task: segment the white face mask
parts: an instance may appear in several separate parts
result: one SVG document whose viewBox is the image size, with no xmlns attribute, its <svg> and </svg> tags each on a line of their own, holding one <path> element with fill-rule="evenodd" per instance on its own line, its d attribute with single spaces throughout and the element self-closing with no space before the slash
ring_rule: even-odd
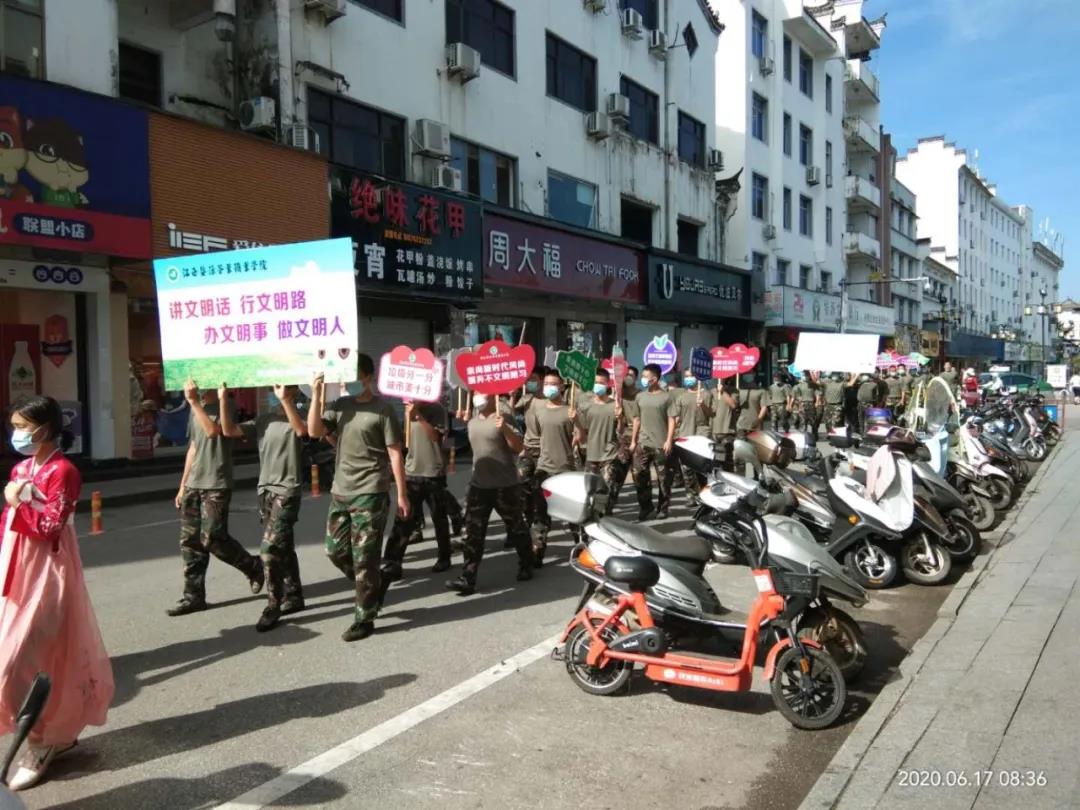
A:
<svg viewBox="0 0 1080 810">
<path fill-rule="evenodd" d="M 473 401 L 474 405 L 477 410 L 483 410 L 489 402 L 489 396 L 476 394 L 473 397 Z"/>
</svg>

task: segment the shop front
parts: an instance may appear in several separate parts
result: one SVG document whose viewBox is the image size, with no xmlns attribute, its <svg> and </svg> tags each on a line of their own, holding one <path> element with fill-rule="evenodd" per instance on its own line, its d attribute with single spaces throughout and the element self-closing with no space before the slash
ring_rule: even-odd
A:
<svg viewBox="0 0 1080 810">
<path fill-rule="evenodd" d="M 481 207 L 476 201 L 412 184 L 331 168 L 331 236 L 353 239 L 358 295 L 360 349 L 375 359 L 399 344 L 431 347 L 438 356 L 462 344 L 459 309 L 473 307 L 483 296 L 481 261 Z"/>
<path fill-rule="evenodd" d="M 984 336 L 957 330 L 948 344 L 946 357 L 955 365 L 961 368 L 969 367 L 982 369 L 993 363 L 1001 361 L 1004 356 L 1004 341 Z"/>
<path fill-rule="evenodd" d="M 945 341 L 942 340 L 940 332 L 932 330 L 922 330 L 920 334 L 920 353 L 931 359 L 931 368 L 936 371 L 942 369 L 942 360 Z"/>
<path fill-rule="evenodd" d="M 765 313 L 767 357 L 767 371 L 770 376 L 793 362 L 799 333 L 804 331 L 821 332 L 837 332 L 841 316 L 841 299 L 839 295 L 776 284 L 765 295 Z"/>
<path fill-rule="evenodd" d="M 609 357 L 615 343 L 623 344 L 628 338 L 627 319 L 643 313 L 646 296 L 644 254 L 631 244 L 555 225 L 550 221 L 520 213 L 486 210 L 483 231 L 483 272 L 485 299 L 475 311 L 465 315 L 466 343 L 475 344 L 493 337 L 531 344 L 541 359 L 547 346 L 562 350 L 576 349 L 599 358 Z"/>
<path fill-rule="evenodd" d="M 883 344 L 883 350 L 891 350 L 901 355 L 907 355 L 917 351 L 921 351 L 921 329 L 909 324 L 896 324 L 894 333 L 891 338 L 886 334 Z"/>
<path fill-rule="evenodd" d="M 131 260 L 146 260 L 151 256 L 147 113 L 115 100 L 44 82 L 0 75 L 0 105 L 4 112 L 4 142 L 0 151 L 0 388 L 0 411 L 25 395 L 44 394 L 61 401 L 67 429 L 75 439 L 70 453 L 103 460 L 127 454 L 130 413 L 128 359 L 124 338 L 127 329 L 125 300 L 111 277 L 116 268 Z M 12 461 L 5 427 L 0 463 Z"/>
<path fill-rule="evenodd" d="M 653 249 L 647 253 L 648 275 L 648 310 L 639 317 L 632 317 L 627 324 L 627 355 L 632 363 L 639 364 L 651 339 L 666 334 L 678 349 L 680 368 L 684 365 L 692 348 L 698 346 L 706 348 L 735 343 L 754 344 L 760 341 L 761 322 L 751 321 L 752 279 L 750 272 Z"/>
</svg>

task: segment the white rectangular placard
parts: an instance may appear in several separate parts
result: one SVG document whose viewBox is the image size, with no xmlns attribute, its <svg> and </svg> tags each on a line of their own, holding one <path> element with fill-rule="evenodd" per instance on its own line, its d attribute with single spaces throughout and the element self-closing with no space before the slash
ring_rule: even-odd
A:
<svg viewBox="0 0 1080 810">
<path fill-rule="evenodd" d="M 850 373 L 871 373 L 875 371 L 880 339 L 879 335 L 814 333 L 804 332 L 799 335 L 795 359 L 796 368 L 803 370 L 836 371 Z"/>
</svg>

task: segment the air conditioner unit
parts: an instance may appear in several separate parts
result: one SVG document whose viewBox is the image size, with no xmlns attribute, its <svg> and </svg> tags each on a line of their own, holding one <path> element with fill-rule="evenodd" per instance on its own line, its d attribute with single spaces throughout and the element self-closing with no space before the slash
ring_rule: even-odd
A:
<svg viewBox="0 0 1080 810">
<path fill-rule="evenodd" d="M 239 121 L 241 128 L 246 131 L 264 131 L 275 128 L 275 118 L 276 112 L 274 99 L 263 96 L 242 101 L 239 106 Z"/>
<path fill-rule="evenodd" d="M 665 34 L 659 30 L 651 30 L 649 34 L 649 52 L 655 57 L 661 59 L 666 58 L 666 52 L 667 48 Z"/>
<path fill-rule="evenodd" d="M 611 93 L 607 95 L 606 109 L 607 115 L 613 119 L 625 121 L 629 119 L 630 115 L 630 101 L 628 97 L 619 93 Z"/>
<path fill-rule="evenodd" d="M 421 154 L 430 157 L 446 158 L 450 156 L 450 131 L 448 126 L 438 121 L 427 119 L 419 119 L 416 123 L 415 137 L 418 150 Z"/>
<path fill-rule="evenodd" d="M 629 38 L 636 40 L 641 39 L 643 34 L 643 17 L 638 11 L 628 8 L 622 11 L 621 20 L 623 34 Z"/>
<path fill-rule="evenodd" d="M 707 165 L 710 170 L 715 171 L 722 171 L 724 167 L 723 151 L 714 148 L 709 150 L 708 162 Z"/>
<path fill-rule="evenodd" d="M 776 226 L 772 224 L 765 224 L 763 227 L 763 237 L 767 240 L 772 240 L 776 238 L 777 233 Z"/>
<path fill-rule="evenodd" d="M 806 166 L 806 183 L 811 186 L 818 185 L 821 181 L 821 171 L 820 167 L 814 166 Z"/>
<path fill-rule="evenodd" d="M 459 169 L 446 165 L 440 165 L 432 168 L 430 185 L 435 188 L 458 192 L 462 192 L 462 174 Z"/>
<path fill-rule="evenodd" d="M 318 134 L 305 124 L 294 123 L 287 130 L 286 135 L 288 144 L 294 148 L 315 152 L 319 152 L 319 141 Z"/>
<path fill-rule="evenodd" d="M 763 56 L 759 58 L 759 73 L 763 76 L 768 76 L 772 74 L 775 68 L 775 60 L 769 56 Z"/>
<path fill-rule="evenodd" d="M 605 113 L 595 112 L 586 114 L 585 118 L 587 135 L 594 140 L 604 140 L 612 134 L 612 127 L 611 120 Z"/>
<path fill-rule="evenodd" d="M 446 59 L 448 77 L 456 78 L 463 84 L 479 76 L 481 67 L 481 55 L 477 50 L 459 42 L 446 45 Z"/>
<path fill-rule="evenodd" d="M 607 0 L 584 0 L 584 6 L 585 10 L 595 13 L 599 13 L 605 11 L 607 4 Z"/>
<path fill-rule="evenodd" d="M 305 0 L 304 4 L 306 9 L 315 10 L 322 14 L 326 23 L 332 22 L 345 14 L 347 6 L 346 0 Z"/>
</svg>

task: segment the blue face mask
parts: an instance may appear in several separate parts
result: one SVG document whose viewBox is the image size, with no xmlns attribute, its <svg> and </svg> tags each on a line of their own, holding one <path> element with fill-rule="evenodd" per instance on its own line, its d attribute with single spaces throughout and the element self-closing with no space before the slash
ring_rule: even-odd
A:
<svg viewBox="0 0 1080 810">
<path fill-rule="evenodd" d="M 33 431 L 18 429 L 13 429 L 11 437 L 11 444 L 14 450 L 20 454 L 26 456 L 33 456 L 37 451 L 40 443 L 33 441 Z"/>
<path fill-rule="evenodd" d="M 526 391 L 529 393 L 535 393 L 538 389 L 539 385 L 537 381 L 530 380 L 526 382 Z"/>
<path fill-rule="evenodd" d="M 605 396 L 608 392 L 608 387 L 603 384 L 598 383 L 594 384 L 593 391 L 597 396 Z"/>
<path fill-rule="evenodd" d="M 643 377 L 639 382 L 640 387 L 646 390 L 650 388 L 651 381 Z"/>
<path fill-rule="evenodd" d="M 693 388 L 696 386 L 697 382 L 696 378 L 690 377 L 683 377 L 683 384 L 685 388 Z"/>
<path fill-rule="evenodd" d="M 353 396 L 360 396 L 364 394 L 366 390 L 366 384 L 361 380 L 346 383 L 345 387 L 348 393 Z"/>
<path fill-rule="evenodd" d="M 555 385 L 545 385 L 543 388 L 543 394 L 545 398 L 552 400 L 558 397 L 560 393 L 559 387 Z"/>
</svg>

